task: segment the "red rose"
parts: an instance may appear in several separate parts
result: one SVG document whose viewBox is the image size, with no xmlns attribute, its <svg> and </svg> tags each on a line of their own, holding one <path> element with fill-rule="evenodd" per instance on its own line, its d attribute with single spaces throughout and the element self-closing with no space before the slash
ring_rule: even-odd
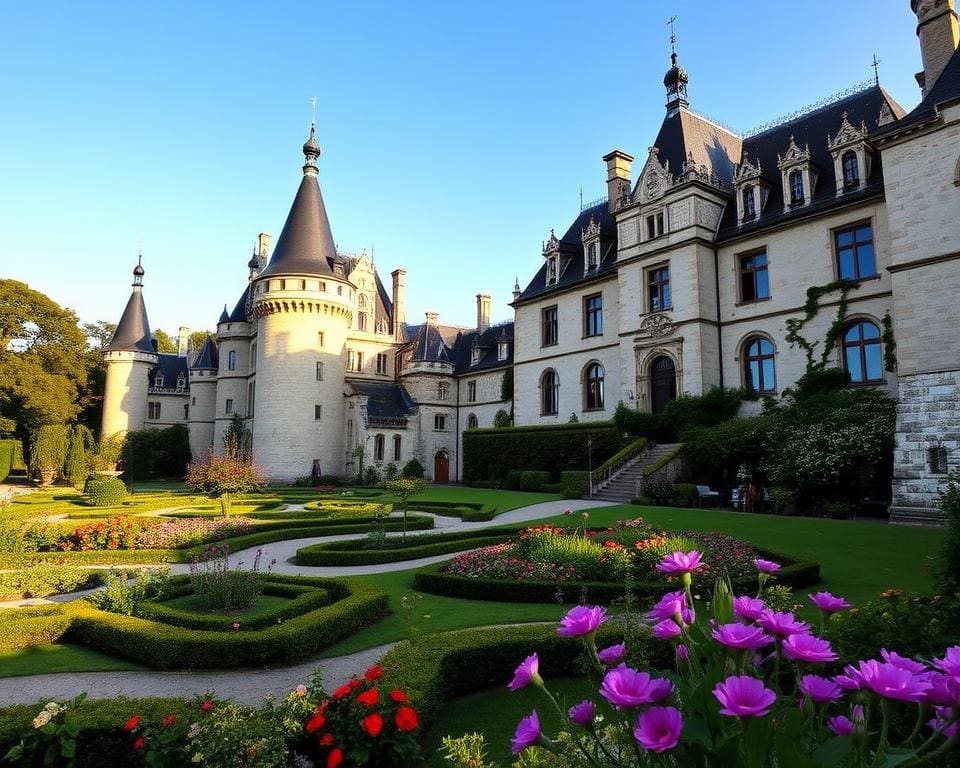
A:
<svg viewBox="0 0 960 768">
<path fill-rule="evenodd" d="M 325 733 L 319 740 L 319 744 L 322 746 L 328 746 L 332 743 L 333 739 L 333 735 L 330 733 Z"/>
<path fill-rule="evenodd" d="M 206 712 L 210 710 L 213 706 L 213 700 L 205 699 L 200 704 L 200 711 Z"/>
<path fill-rule="evenodd" d="M 374 688 L 363 692 L 357 696 L 357 701 L 365 706 L 370 707 L 378 703 L 379 701 L 379 694 L 378 689 Z"/>
<path fill-rule="evenodd" d="M 372 682 L 378 679 L 384 675 L 384 669 L 378 665 L 374 665 L 367 669 L 364 675 L 365 679 Z"/>
<path fill-rule="evenodd" d="M 402 706 L 396 711 L 395 720 L 397 728 L 402 731 L 411 731 L 417 727 L 418 723 L 418 718 L 417 713 L 413 708 L 406 706 Z"/>
<path fill-rule="evenodd" d="M 349 682 L 349 686 L 351 689 L 355 689 L 361 685 L 361 681 L 358 679 L 354 678 Z"/>
<path fill-rule="evenodd" d="M 141 715 L 134 715 L 127 720 L 123 727 L 124 731 L 127 732 L 133 731 L 137 726 L 141 719 Z"/>
<path fill-rule="evenodd" d="M 177 718 L 174 714 L 170 714 L 162 721 L 162 725 L 166 727 L 171 725 L 175 723 Z"/>
<path fill-rule="evenodd" d="M 341 763 L 343 759 L 343 754 L 341 748 L 334 748 L 330 753 L 327 760 L 327 768 L 337 768 Z"/>
<path fill-rule="evenodd" d="M 408 697 L 403 691 L 398 689 L 394 689 L 389 694 L 392 701 L 400 703 L 408 701 Z"/>
<path fill-rule="evenodd" d="M 341 699 L 350 693 L 352 689 L 350 685 L 346 684 L 336 689 L 332 695 L 333 699 L 337 700 Z"/>
<path fill-rule="evenodd" d="M 308 720 L 305 726 L 306 731 L 309 735 L 313 733 L 324 726 L 325 722 L 325 716 L 322 714 L 316 714 Z"/>
<path fill-rule="evenodd" d="M 362 727 L 367 734 L 372 737 L 377 737 L 381 732 L 383 725 L 383 721 L 381 715 L 377 713 L 372 713 L 364 718 L 362 722 Z"/>
<path fill-rule="evenodd" d="M 134 750 L 138 750 L 142 749 L 145 743 L 145 739 L 142 737 L 136 739 L 133 746 Z"/>
</svg>

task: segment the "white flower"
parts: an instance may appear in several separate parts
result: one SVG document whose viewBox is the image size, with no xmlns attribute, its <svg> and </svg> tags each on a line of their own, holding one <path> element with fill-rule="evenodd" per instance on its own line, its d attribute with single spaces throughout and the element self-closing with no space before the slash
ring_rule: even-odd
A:
<svg viewBox="0 0 960 768">
<path fill-rule="evenodd" d="M 33 720 L 32 724 L 35 729 L 39 729 L 48 723 L 51 719 L 51 713 L 43 709 Z"/>
<path fill-rule="evenodd" d="M 202 754 L 198 752 L 192 756 L 191 762 L 197 764 L 199 764 L 202 760 Z"/>
<path fill-rule="evenodd" d="M 52 701 L 45 705 L 44 710 L 48 712 L 52 715 L 57 715 L 61 710 L 61 706 L 57 703 Z"/>
<path fill-rule="evenodd" d="M 191 724 L 186 735 L 188 739 L 194 739 L 199 735 L 201 728 L 200 724 L 195 722 Z"/>
</svg>

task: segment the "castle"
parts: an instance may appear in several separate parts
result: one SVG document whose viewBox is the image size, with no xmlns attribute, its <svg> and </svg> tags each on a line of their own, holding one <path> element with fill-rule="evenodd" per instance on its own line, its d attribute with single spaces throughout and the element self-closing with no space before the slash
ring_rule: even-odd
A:
<svg viewBox="0 0 960 768">
<path fill-rule="evenodd" d="M 436 482 L 460 478 L 460 436 L 466 428 L 492 426 L 499 412 L 519 425 L 609 419 L 618 401 L 654 413 L 680 393 L 699 394 L 714 386 L 744 386 L 775 397 L 801 377 L 811 359 L 847 369 L 852 386 L 881 387 L 899 400 L 892 516 L 903 520 L 927 518 L 960 454 L 960 146 L 960 30 L 954 0 L 912 0 L 923 63 L 920 104 L 908 113 L 875 80 L 749 136 L 736 134 L 690 109 L 689 76 L 675 53 L 665 78 L 666 114 L 635 181 L 630 177 L 634 156 L 617 149 L 605 155 L 607 196 L 582 209 L 559 237 L 551 230 L 539 270 L 524 290 L 514 285 L 514 323 L 489 327 L 489 297 L 477 295 L 477 325 L 472 330 L 441 325 L 429 312 L 421 325 L 406 324 L 403 270 L 395 270 L 389 294 L 369 258 L 336 252 L 317 180 L 318 148 L 312 131 L 304 149 L 304 176 L 272 256 L 265 235 L 249 267 L 248 284 L 232 312 L 221 314 L 215 339 L 192 357 L 156 354 L 141 293 L 142 267 L 113 341 L 103 350 L 108 369 L 103 432 L 109 434 L 146 425 L 188 423 L 195 454 L 218 444 L 233 414 L 240 413 L 251 425 L 255 458 L 279 481 L 315 472 L 349 473 L 362 445 L 368 462 L 401 464 L 416 456 Z M 503 399 L 502 377 L 513 369 L 515 399 Z M 819 297 L 811 312 L 806 294 L 813 287 Z"/>
</svg>

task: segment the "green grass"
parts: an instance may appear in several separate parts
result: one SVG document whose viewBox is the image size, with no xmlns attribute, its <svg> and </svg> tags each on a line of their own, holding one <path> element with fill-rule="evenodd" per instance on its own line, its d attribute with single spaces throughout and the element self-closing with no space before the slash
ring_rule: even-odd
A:
<svg viewBox="0 0 960 768">
<path fill-rule="evenodd" d="M 188 612 L 205 616 L 221 616 L 227 618 L 247 618 L 278 609 L 291 602 L 292 598 L 265 594 L 260 595 L 254 604 L 248 608 L 236 610 L 217 610 L 211 609 L 204 605 L 196 595 L 190 594 L 164 601 L 162 605 Z"/>
<path fill-rule="evenodd" d="M 0 651 L 0 678 L 39 674 L 65 672 L 80 672 L 140 670 L 145 668 L 128 660 L 113 657 L 82 645 L 64 644 L 51 644 L 13 651 Z"/>
</svg>

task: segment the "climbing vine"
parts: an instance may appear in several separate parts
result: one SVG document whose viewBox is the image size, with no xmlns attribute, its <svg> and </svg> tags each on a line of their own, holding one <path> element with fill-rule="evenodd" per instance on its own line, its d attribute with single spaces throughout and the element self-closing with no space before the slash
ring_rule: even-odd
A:
<svg viewBox="0 0 960 768">
<path fill-rule="evenodd" d="M 896 344 L 890 312 L 888 311 L 882 319 L 882 339 L 884 351 L 884 360 L 885 370 L 889 372 L 895 372 L 897 368 Z"/>
<path fill-rule="evenodd" d="M 847 317 L 848 295 L 851 290 L 860 287 L 858 282 L 848 279 L 839 279 L 827 284 L 808 288 L 806 301 L 803 308 L 804 316 L 800 318 L 791 318 L 786 321 L 787 332 L 785 338 L 788 343 L 800 347 L 806 355 L 808 372 L 821 370 L 825 368 L 832 350 L 841 336 Z M 823 345 L 819 360 L 815 360 L 816 348 L 820 341 L 809 342 L 801 333 L 803 329 L 819 312 L 821 297 L 836 291 L 840 292 L 837 313 L 823 341 Z"/>
</svg>

